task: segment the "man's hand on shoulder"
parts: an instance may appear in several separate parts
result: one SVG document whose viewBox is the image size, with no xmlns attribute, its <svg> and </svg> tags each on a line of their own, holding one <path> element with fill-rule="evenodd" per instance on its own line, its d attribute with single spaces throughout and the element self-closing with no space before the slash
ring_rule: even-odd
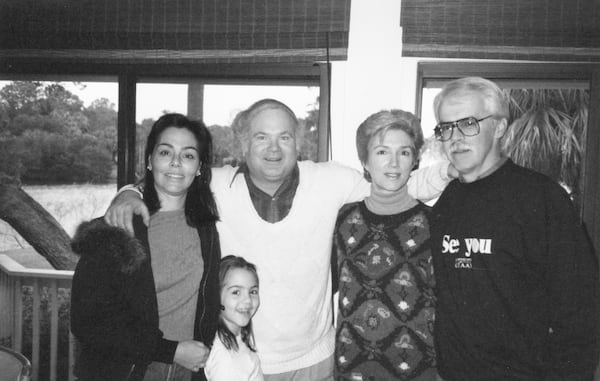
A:
<svg viewBox="0 0 600 381">
<path fill-rule="evenodd" d="M 113 199 L 103 219 L 110 225 L 124 229 L 133 234 L 134 234 L 132 220 L 134 214 L 141 215 L 145 224 L 148 225 L 150 217 L 148 209 L 142 200 L 138 192 L 130 189 L 121 192 Z"/>
<path fill-rule="evenodd" d="M 447 175 L 450 180 L 455 179 L 459 177 L 459 173 L 455 166 L 451 163 L 449 163 L 447 171 Z"/>
</svg>

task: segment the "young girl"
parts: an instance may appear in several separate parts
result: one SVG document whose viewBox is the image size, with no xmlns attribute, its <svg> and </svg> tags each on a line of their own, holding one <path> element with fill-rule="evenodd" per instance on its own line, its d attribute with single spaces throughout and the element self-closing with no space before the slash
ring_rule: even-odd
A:
<svg viewBox="0 0 600 381">
<path fill-rule="evenodd" d="M 260 304 L 258 278 L 256 267 L 243 258 L 230 255 L 221 259 L 219 275 L 221 307 L 216 337 L 205 367 L 205 373 L 209 381 L 263 381 L 264 379 L 254 344 L 251 321 Z"/>
</svg>

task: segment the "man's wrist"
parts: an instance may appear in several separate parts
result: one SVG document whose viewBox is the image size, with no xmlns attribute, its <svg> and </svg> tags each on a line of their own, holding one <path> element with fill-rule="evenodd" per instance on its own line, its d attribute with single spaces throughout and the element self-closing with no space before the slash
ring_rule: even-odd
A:
<svg viewBox="0 0 600 381">
<path fill-rule="evenodd" d="M 129 184 L 124 186 L 118 190 L 117 195 L 119 195 L 124 192 L 127 191 L 131 191 L 136 192 L 143 200 L 143 184 L 133 185 L 135 184 Z"/>
</svg>

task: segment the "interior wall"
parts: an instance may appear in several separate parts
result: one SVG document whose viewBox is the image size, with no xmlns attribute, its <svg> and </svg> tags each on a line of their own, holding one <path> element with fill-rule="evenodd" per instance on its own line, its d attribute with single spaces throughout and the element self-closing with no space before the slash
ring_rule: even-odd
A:
<svg viewBox="0 0 600 381">
<path fill-rule="evenodd" d="M 348 57 L 346 62 L 334 62 L 332 68 L 331 120 L 332 132 L 332 159 L 357 168 L 361 168 L 356 152 L 355 143 L 355 132 L 360 123 L 369 115 L 383 109 L 399 108 L 414 113 L 417 60 L 412 58 L 402 58 L 402 33 L 400 25 L 400 0 L 352 0 L 351 6 Z"/>
</svg>

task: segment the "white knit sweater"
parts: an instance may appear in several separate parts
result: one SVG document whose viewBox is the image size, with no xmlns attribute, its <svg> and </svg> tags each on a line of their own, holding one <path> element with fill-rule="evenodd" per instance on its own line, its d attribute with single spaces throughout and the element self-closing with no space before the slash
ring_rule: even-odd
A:
<svg viewBox="0 0 600 381">
<path fill-rule="evenodd" d="M 330 356 L 334 349 L 334 331 L 332 325 L 330 253 L 334 226 L 339 208 L 345 203 L 363 198 L 369 189 L 358 172 L 334 163 L 317 163 L 303 161 L 298 163 L 300 180 L 290 212 L 281 222 L 267 223 L 257 213 L 251 201 L 244 176 L 239 174 L 232 183 L 236 168 L 227 167 L 213 171 L 212 187 L 218 204 L 221 221 L 216 225 L 219 231 L 223 256 L 231 254 L 242 256 L 257 266 L 260 284 L 261 305 L 253 320 L 253 324 L 257 347 L 264 374 L 281 373 L 314 365 Z"/>
</svg>

